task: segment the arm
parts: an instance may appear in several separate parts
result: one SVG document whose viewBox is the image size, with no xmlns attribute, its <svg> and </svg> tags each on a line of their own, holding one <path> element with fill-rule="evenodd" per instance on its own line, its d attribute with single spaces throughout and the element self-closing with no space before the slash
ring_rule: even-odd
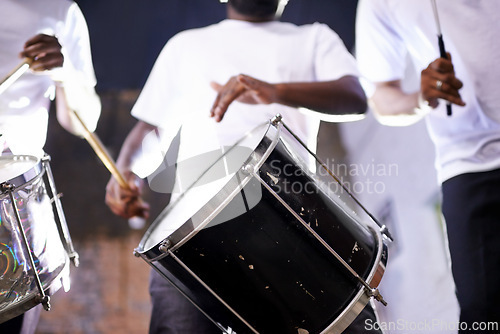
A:
<svg viewBox="0 0 500 334">
<path fill-rule="evenodd" d="M 376 87 L 375 92 L 370 100 L 370 104 L 374 110 L 380 122 L 387 125 L 407 125 L 419 120 L 428 112 L 439 105 L 439 98 L 464 107 L 465 103 L 460 97 L 459 90 L 462 86 L 462 82 L 455 77 L 453 66 L 450 57 L 447 59 L 439 58 L 434 61 L 425 69 L 421 73 L 421 87 L 419 92 L 413 93 L 405 93 L 401 88 L 401 81 L 398 80 L 376 83 Z M 436 83 L 441 80 L 441 87 Z"/>
<path fill-rule="evenodd" d="M 63 56 L 61 45 L 56 37 L 43 34 L 38 34 L 27 41 L 20 56 L 34 59 L 30 67 L 33 71 L 41 73 L 46 70 L 48 75 L 52 75 L 56 82 L 56 108 L 57 118 L 62 127 L 71 133 L 77 135 L 82 135 L 83 132 L 78 121 L 72 114 L 72 110 L 78 111 L 83 120 L 87 120 L 86 125 L 93 131 L 97 122 L 100 112 L 101 107 L 100 100 L 95 91 L 93 86 L 86 84 L 86 80 L 79 80 L 79 75 L 69 65 L 63 70 L 63 65 L 71 62 Z"/>
<path fill-rule="evenodd" d="M 111 177 L 107 185 L 106 190 L 105 202 L 111 210 L 114 213 L 125 218 L 130 218 L 136 216 L 147 218 L 149 214 L 149 205 L 140 200 L 143 181 L 131 171 L 131 167 L 134 157 L 140 152 L 143 139 L 146 135 L 152 131 L 157 131 L 156 127 L 145 122 L 139 121 L 129 133 L 123 145 L 116 163 L 118 169 L 127 181 L 130 189 L 121 188 L 114 177 Z"/>
<path fill-rule="evenodd" d="M 376 88 L 374 93 L 369 102 L 377 118 L 382 124 L 395 126 L 408 125 L 416 122 L 422 118 L 422 113 L 417 113 L 415 109 L 419 107 L 418 98 L 419 93 L 407 93 L 402 90 L 401 85 L 401 81 L 397 80 L 393 81 L 381 82 L 376 83 Z"/>
<path fill-rule="evenodd" d="M 301 107 L 328 114 L 363 114 L 367 107 L 365 94 L 357 78 L 353 76 L 345 76 L 337 80 L 318 82 L 301 82 L 272 84 L 241 74 L 232 78 L 224 85 L 212 82 L 212 86 L 218 93 L 211 110 L 211 116 L 220 123 L 230 104 L 234 101 L 252 104 L 267 104 L 276 103 L 297 108 Z"/>
<path fill-rule="evenodd" d="M 75 80 L 65 80 L 56 84 L 56 112 L 58 121 L 63 128 L 74 135 L 83 136 L 84 131 L 81 127 L 80 123 L 72 113 L 76 111 L 89 131 L 93 132 L 96 128 L 97 122 L 101 109 L 101 104 L 100 99 L 93 87 L 87 86 Z"/>
</svg>

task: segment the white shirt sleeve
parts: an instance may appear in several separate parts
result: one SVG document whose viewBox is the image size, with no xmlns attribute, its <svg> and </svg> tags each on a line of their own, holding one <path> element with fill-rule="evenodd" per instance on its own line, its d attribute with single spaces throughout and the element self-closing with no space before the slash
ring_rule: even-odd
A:
<svg viewBox="0 0 500 334">
<path fill-rule="evenodd" d="M 326 24 L 314 23 L 313 26 L 317 29 L 315 51 L 315 72 L 316 80 L 321 81 L 325 81 L 340 78 L 347 75 L 359 76 L 356 62 L 353 56 L 349 53 L 340 37 L 331 29 Z"/>
<path fill-rule="evenodd" d="M 90 131 L 94 131 L 100 116 L 101 108 L 100 100 L 95 91 L 96 79 L 93 66 L 88 28 L 84 17 L 80 9 L 76 3 L 72 3 L 68 9 L 64 23 L 56 28 L 56 36 L 60 42 L 64 59 L 63 68 L 54 70 L 52 77 L 53 79 L 62 82 L 65 88 L 66 97 L 69 107 L 76 111 Z"/>
<path fill-rule="evenodd" d="M 407 65 L 406 60 L 407 51 L 404 42 L 397 32 L 391 27 L 395 24 L 391 17 L 391 10 L 387 7 L 386 0 L 360 0 L 358 4 L 356 24 L 356 56 L 360 71 L 365 78 L 373 82 L 378 82 L 402 79 Z"/>
</svg>

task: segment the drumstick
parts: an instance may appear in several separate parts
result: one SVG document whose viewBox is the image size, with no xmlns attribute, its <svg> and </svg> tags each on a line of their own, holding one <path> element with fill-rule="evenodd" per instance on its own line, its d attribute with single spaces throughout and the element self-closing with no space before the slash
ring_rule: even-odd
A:
<svg viewBox="0 0 500 334">
<path fill-rule="evenodd" d="M 75 110 L 71 109 L 72 112 L 84 130 L 84 137 L 93 149 L 97 155 L 114 177 L 122 188 L 129 190 L 131 190 L 131 188 L 117 168 L 114 162 L 100 140 L 95 133 L 91 132 L 87 127 L 83 121 Z"/>
<path fill-rule="evenodd" d="M 84 130 L 84 137 L 92 147 L 98 156 L 118 182 L 121 187 L 130 190 L 130 188 L 128 184 L 117 168 L 113 161 L 97 136 L 88 129 L 85 124 L 76 111 L 68 107 L 72 112 Z M 20 77 L 24 73 L 28 70 L 33 59 L 25 57 L 23 61 L 12 70 L 0 83 L 0 94 L 2 93 Z"/>
<path fill-rule="evenodd" d="M 434 15 L 437 29 L 438 33 L 438 42 L 440 53 L 440 57 L 443 58 L 447 59 L 447 53 L 444 44 L 441 28 L 438 12 L 436 2 L 436 0 L 431 0 L 432 2 Z M 447 115 L 450 116 L 452 115 L 452 110 L 451 103 L 447 101 Z"/>
<path fill-rule="evenodd" d="M 1 94 L 9 87 L 23 74 L 29 69 L 31 62 L 32 64 L 32 59 L 30 58 L 24 58 L 22 62 L 20 63 L 9 73 L 0 81 L 0 94 Z"/>
<path fill-rule="evenodd" d="M 89 130 L 83 121 L 75 110 L 69 108 L 73 114 L 79 122 L 84 130 L 84 137 L 93 149 L 99 158 L 111 173 L 112 175 L 123 189 L 131 190 L 130 186 L 125 179 L 116 166 L 116 165 L 97 135 Z M 138 216 L 134 216 L 128 220 L 130 228 L 137 229 L 142 228 L 145 222 L 144 218 Z"/>
</svg>

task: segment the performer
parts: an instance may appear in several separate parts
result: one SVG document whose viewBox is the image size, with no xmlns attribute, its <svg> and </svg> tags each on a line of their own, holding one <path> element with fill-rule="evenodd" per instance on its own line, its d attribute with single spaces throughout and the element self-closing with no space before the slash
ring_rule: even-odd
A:
<svg viewBox="0 0 500 334">
<path fill-rule="evenodd" d="M 62 126 L 73 134 L 80 135 L 81 131 L 78 123 L 72 117 L 68 107 L 77 110 L 89 129 L 94 130 L 100 114 L 100 101 L 94 89 L 96 82 L 91 57 L 88 31 L 85 19 L 75 2 L 63 0 L 47 0 L 43 1 L 33 0 L 1 0 L 0 5 L 0 79 L 5 76 L 25 58 L 31 61 L 30 69 L 0 94 L 0 136 L 2 154 L 25 154 L 41 157 L 46 139 L 49 107 L 52 99 L 56 97 L 57 118 Z M 34 333 L 38 320 L 40 307 L 38 306 L 23 314 L 0 325 L 0 333 Z"/>
<path fill-rule="evenodd" d="M 91 59 L 90 46 L 87 26 L 81 11 L 74 2 L 63 0 L 38 1 L 32 0 L 15 1 L 7 0 L 0 3 L 0 41 L 2 46 L 0 54 L 0 77 L 6 75 L 25 57 L 33 60 L 30 67 L 31 71 L 23 75 L 11 86 L 0 95 L 0 132 L 4 141 L 4 152 L 7 148 L 11 153 L 41 155 L 46 138 L 49 104 L 56 94 L 57 118 L 64 128 L 74 134 L 80 134 L 78 123 L 73 121 L 68 110 L 67 106 L 77 110 L 89 129 L 94 130 L 100 114 L 100 101 L 94 90 L 96 82 Z"/>
<path fill-rule="evenodd" d="M 389 124 L 402 121 L 407 122 L 409 117 L 416 119 L 424 118 L 436 149 L 436 165 L 439 181 L 442 185 L 443 211 L 446 222 L 453 274 L 460 306 L 460 332 L 472 331 L 477 334 L 485 330 L 484 325 L 491 321 L 496 333 L 500 322 L 500 307 L 497 301 L 500 296 L 500 203 L 500 118 L 499 73 L 500 48 L 496 38 L 500 30 L 497 23 L 500 18 L 500 3 L 495 1 L 439 0 L 437 6 L 444 42 L 449 53 L 447 58 L 439 58 L 437 27 L 431 2 L 418 0 L 361 0 L 358 7 L 357 26 L 357 56 L 361 73 L 375 85 L 371 99 L 374 109 L 382 122 Z M 420 74 L 420 91 L 407 93 L 400 84 L 404 78 L 408 58 Z M 448 117 L 445 103 L 452 103 L 453 113 Z"/>
<path fill-rule="evenodd" d="M 107 186 L 106 203 L 115 214 L 125 217 L 148 216 L 148 206 L 140 200 L 142 178 L 148 176 L 163 160 L 163 153 L 146 156 L 144 138 L 159 135 L 160 151 L 166 152 L 173 139 L 180 142 L 176 161 L 183 161 L 231 144 L 258 125 L 280 113 L 290 128 L 314 150 L 321 115 L 332 114 L 359 115 L 367 111 L 366 98 L 358 80 L 358 74 L 355 62 L 336 33 L 323 24 L 298 26 L 276 20 L 277 8 L 284 3 L 277 0 L 229 0 L 227 6 L 227 19 L 206 27 L 182 32 L 172 38 L 162 50 L 131 114 L 139 120 L 127 137 L 117 160 L 117 166 L 129 181 L 131 191 L 123 189 L 112 177 Z M 150 283 L 153 307 L 149 333 L 220 333 L 219 329 L 210 323 L 162 277 L 153 272 Z M 299 111 L 298 106 L 316 111 L 307 116 Z M 186 172 L 177 170 L 177 180 L 182 178 Z M 358 332 L 365 333 L 362 323 Z M 181 191 L 182 181 L 175 185 Z"/>
</svg>

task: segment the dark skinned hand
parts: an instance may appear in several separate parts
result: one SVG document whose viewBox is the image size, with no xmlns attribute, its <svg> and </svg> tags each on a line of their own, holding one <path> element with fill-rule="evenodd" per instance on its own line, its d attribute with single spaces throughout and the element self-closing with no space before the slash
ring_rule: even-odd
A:
<svg viewBox="0 0 500 334">
<path fill-rule="evenodd" d="M 62 66 L 64 61 L 64 57 L 61 51 L 61 46 L 56 37 L 43 34 L 39 34 L 29 39 L 25 44 L 23 50 L 20 54 L 21 58 L 28 58 L 33 59 L 30 68 L 34 71 L 39 71 L 50 70 Z"/>
<path fill-rule="evenodd" d="M 111 177 L 106 187 L 105 203 L 106 203 L 113 213 L 124 218 L 138 217 L 149 218 L 149 205 L 141 200 L 141 187 L 136 184 L 143 181 L 131 172 L 126 173 L 122 173 L 123 177 L 127 180 L 128 188 L 129 189 L 121 187 L 114 177 Z"/>
<path fill-rule="evenodd" d="M 451 56 L 448 52 L 448 58 L 439 58 L 434 61 L 425 69 L 421 72 L 421 92 L 423 100 L 428 102 L 431 107 L 436 108 L 439 104 L 438 99 L 443 99 L 459 106 L 464 106 L 465 104 L 460 95 L 459 90 L 463 87 L 463 83 L 455 76 L 454 68 L 451 60 Z M 438 84 L 439 80 L 442 83 L 440 88 Z"/>
<path fill-rule="evenodd" d="M 215 118 L 218 123 L 223 119 L 224 115 L 232 102 L 236 101 L 248 104 L 270 104 L 276 102 L 276 86 L 246 75 L 241 74 L 232 77 L 223 85 L 213 82 L 211 84 L 212 88 L 218 92 L 218 94 L 212 106 L 210 116 Z"/>
</svg>

